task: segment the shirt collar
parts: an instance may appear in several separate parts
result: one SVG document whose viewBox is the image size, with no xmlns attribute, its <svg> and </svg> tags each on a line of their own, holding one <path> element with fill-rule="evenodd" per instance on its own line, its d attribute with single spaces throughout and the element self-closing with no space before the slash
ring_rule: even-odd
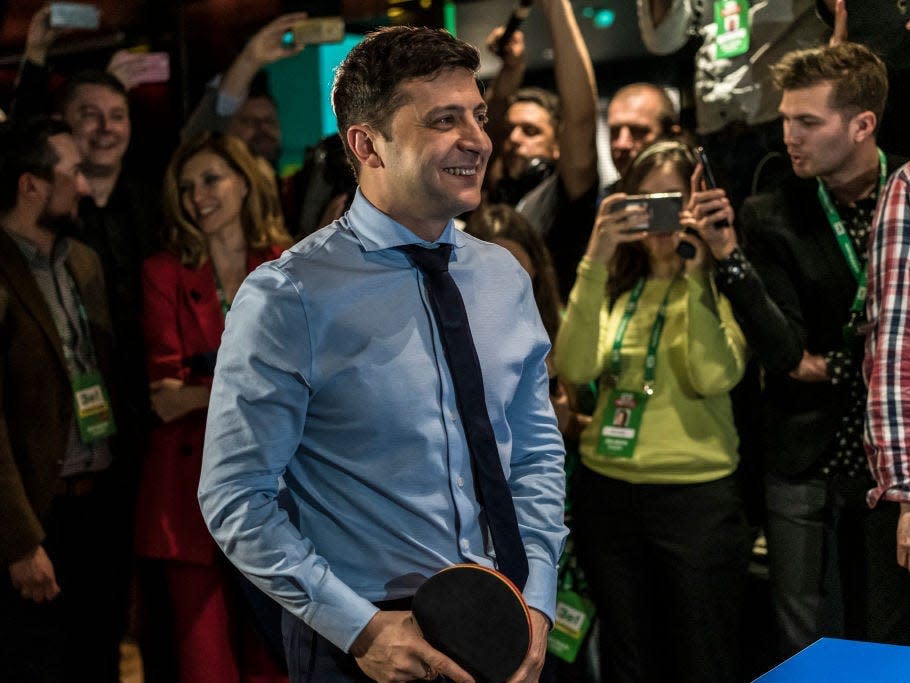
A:
<svg viewBox="0 0 910 683">
<path fill-rule="evenodd" d="M 52 265 L 56 266 L 67 258 L 70 246 L 68 240 L 65 235 L 60 235 L 55 242 L 50 258 L 46 258 L 32 241 L 22 236 L 6 230 L 8 236 L 15 242 L 25 258 L 30 267 L 40 266 L 45 267 Z"/>
<path fill-rule="evenodd" d="M 358 186 L 352 205 L 344 219 L 346 226 L 357 238 L 366 252 L 390 249 L 409 244 L 429 245 L 447 243 L 459 248 L 465 244 L 464 235 L 455 227 L 454 219 L 450 219 L 440 237 L 434 242 L 428 242 L 423 240 L 410 230 L 394 220 L 374 206 L 362 193 Z"/>
</svg>

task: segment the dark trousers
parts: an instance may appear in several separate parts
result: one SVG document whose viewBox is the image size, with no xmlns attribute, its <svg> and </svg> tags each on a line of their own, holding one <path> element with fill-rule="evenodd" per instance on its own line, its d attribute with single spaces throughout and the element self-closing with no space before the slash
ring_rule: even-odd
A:
<svg viewBox="0 0 910 683">
<path fill-rule="evenodd" d="M 719 683 L 739 680 L 739 627 L 749 548 L 749 535 L 734 477 L 692 485 L 638 485 L 607 478 L 582 466 L 576 492 L 576 518 L 578 534 L 578 556 L 594 594 L 601 626 L 600 643 L 604 682 L 686 681 Z"/>
<path fill-rule="evenodd" d="M 768 510 L 767 535 L 772 596 L 780 634 L 779 653 L 781 658 L 788 657 L 821 637 L 838 637 L 906 645 L 910 645 L 910 574 L 896 563 L 896 529 L 899 505 L 882 501 L 873 511 L 866 505 L 865 494 L 872 480 L 814 476 L 782 477 L 769 474 L 766 478 L 766 494 Z"/>
<path fill-rule="evenodd" d="M 51 560 L 61 592 L 53 601 L 39 604 L 25 599 L 12 587 L 8 571 L 4 571 L 0 591 L 0 680 L 29 682 L 89 681 L 103 683 L 119 681 L 119 643 L 125 623 L 126 561 L 127 549 L 118 537 L 122 515 L 111 507 L 111 497 L 98 491 L 84 496 L 57 498 L 45 527 L 47 537 L 43 546 Z"/>
<path fill-rule="evenodd" d="M 335 683 L 370 683 L 371 679 L 367 677 L 357 665 L 354 658 L 317 633 L 296 616 L 285 610 L 282 616 L 282 628 L 289 674 L 291 683 L 319 683 L 323 681 Z"/>
</svg>

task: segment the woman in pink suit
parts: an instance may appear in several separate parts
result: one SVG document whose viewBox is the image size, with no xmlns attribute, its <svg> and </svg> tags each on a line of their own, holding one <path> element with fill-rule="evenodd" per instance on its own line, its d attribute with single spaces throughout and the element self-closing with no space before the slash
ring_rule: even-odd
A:
<svg viewBox="0 0 910 683">
<path fill-rule="evenodd" d="M 171 609 L 179 680 L 221 682 L 285 680 L 238 608 L 237 580 L 205 528 L 196 497 L 202 455 L 206 413 L 216 355 L 231 302 L 249 271 L 276 257 L 291 243 L 282 221 L 278 196 L 273 183 L 238 138 L 206 133 L 186 141 L 174 154 L 164 180 L 164 210 L 168 228 L 167 249 L 149 258 L 143 265 L 144 312 L 143 319 L 153 408 L 161 422 L 151 435 L 138 495 L 136 542 L 139 556 L 161 560 Z"/>
</svg>

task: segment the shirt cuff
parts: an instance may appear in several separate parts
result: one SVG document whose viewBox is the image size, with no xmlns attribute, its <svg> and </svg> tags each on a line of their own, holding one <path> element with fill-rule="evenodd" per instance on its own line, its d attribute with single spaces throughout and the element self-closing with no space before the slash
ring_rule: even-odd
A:
<svg viewBox="0 0 910 683">
<path fill-rule="evenodd" d="M 529 558 L 529 575 L 523 592 L 523 596 L 528 606 L 541 612 L 550 620 L 551 624 L 555 623 L 555 611 L 557 588 L 557 569 L 550 564 L 542 560 Z"/>
<path fill-rule="evenodd" d="M 311 610 L 307 610 L 305 621 L 312 629 L 347 653 L 356 639 L 379 609 L 369 601 L 353 592 L 349 587 L 335 579 L 340 593 L 333 601 L 316 604 Z"/>
<path fill-rule="evenodd" d="M 880 500 L 898 503 L 910 503 L 910 485 L 899 485 L 887 489 L 881 496 Z"/>
<path fill-rule="evenodd" d="M 245 100 L 245 98 L 236 97 L 226 93 L 219 89 L 217 94 L 215 106 L 215 111 L 218 116 L 228 118 L 234 115 L 240 108 Z"/>
<path fill-rule="evenodd" d="M 722 288 L 727 287 L 746 279 L 753 269 L 753 265 L 749 262 L 741 248 L 738 246 L 724 259 L 720 259 L 715 262 L 715 269 L 718 285 Z"/>
<path fill-rule="evenodd" d="M 856 364 L 850 354 L 843 348 L 823 354 L 832 386 L 836 386 L 841 385 L 846 377 L 851 377 L 856 372 L 855 368 Z"/>
</svg>

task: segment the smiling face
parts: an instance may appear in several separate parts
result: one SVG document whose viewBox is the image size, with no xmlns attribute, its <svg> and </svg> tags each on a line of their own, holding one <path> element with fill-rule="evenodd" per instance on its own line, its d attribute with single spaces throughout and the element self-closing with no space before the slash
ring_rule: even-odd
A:
<svg viewBox="0 0 910 683">
<path fill-rule="evenodd" d="M 361 163 L 360 183 L 363 193 L 377 208 L 425 239 L 436 239 L 450 219 L 474 208 L 480 203 L 482 182 L 491 150 L 491 142 L 485 131 L 486 107 L 471 71 L 458 68 L 440 71 L 430 79 L 413 79 L 403 82 L 399 87 L 406 97 L 405 103 L 394 113 L 389 126 L 389 138 L 366 124 L 351 126 L 346 134 Z"/>
<path fill-rule="evenodd" d="M 810 87 L 784 91 L 779 109 L 783 117 L 784 139 L 794 172 L 800 178 L 819 177 L 826 180 L 851 164 L 858 147 L 854 143 L 854 127 L 856 117 L 850 117 L 830 106 L 831 82 L 823 82 Z"/>
<path fill-rule="evenodd" d="M 247 183 L 242 175 L 234 170 L 222 157 L 208 150 L 204 150 L 189 158 L 180 170 L 178 177 L 181 206 L 192 223 L 208 236 L 214 235 L 228 230 L 242 231 L 242 221 L 241 214 L 244 200 L 248 191 Z"/>
<path fill-rule="evenodd" d="M 106 86 L 98 84 L 83 84 L 78 86 L 62 112 L 64 121 L 72 127 L 74 137 L 81 153 L 86 172 L 95 175 L 105 175 L 119 171 L 123 157 L 129 144 L 131 132 L 128 103 L 123 95 Z"/>
</svg>

